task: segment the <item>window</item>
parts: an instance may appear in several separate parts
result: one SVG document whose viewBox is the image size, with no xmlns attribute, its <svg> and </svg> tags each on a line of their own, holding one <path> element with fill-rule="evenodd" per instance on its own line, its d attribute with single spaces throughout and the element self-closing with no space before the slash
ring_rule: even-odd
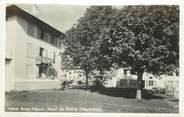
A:
<svg viewBox="0 0 184 117">
<path fill-rule="evenodd" d="M 39 56 L 43 57 L 44 48 L 41 48 L 40 46 L 39 52 Z"/>
<path fill-rule="evenodd" d="M 58 37 L 57 42 L 57 47 L 60 48 L 61 46 L 61 41 Z"/>
<path fill-rule="evenodd" d="M 38 38 L 38 32 L 37 25 L 36 25 L 32 23 L 28 22 L 28 27 L 27 31 L 29 35 L 34 37 L 37 38 Z"/>
<path fill-rule="evenodd" d="M 149 82 L 149 86 L 153 86 L 153 81 L 151 79 Z"/>
<path fill-rule="evenodd" d="M 156 85 L 156 81 L 150 80 L 149 81 L 149 86 L 155 86 Z"/>
<path fill-rule="evenodd" d="M 53 34 L 54 46 L 58 47 L 57 46 L 57 37 L 54 35 Z"/>
<path fill-rule="evenodd" d="M 32 23 L 28 23 L 28 34 L 32 36 L 34 35 L 34 25 Z"/>
<path fill-rule="evenodd" d="M 37 33 L 37 37 L 42 40 L 44 40 L 44 30 L 40 28 L 36 29 L 38 30 Z"/>
<path fill-rule="evenodd" d="M 44 49 L 43 53 L 43 57 L 49 58 L 48 57 L 48 50 Z"/>
<path fill-rule="evenodd" d="M 44 35 L 44 37 L 45 41 L 49 43 L 49 39 L 50 37 L 49 32 L 45 32 Z"/>
<path fill-rule="evenodd" d="M 179 70 L 176 71 L 176 76 L 179 76 Z"/>
<path fill-rule="evenodd" d="M 48 43 L 50 43 L 51 45 L 52 35 L 49 31 L 48 34 Z"/>
<path fill-rule="evenodd" d="M 53 61 L 55 64 L 55 51 L 53 57 Z"/>
<path fill-rule="evenodd" d="M 40 39 L 44 40 L 44 31 L 45 30 L 41 29 Z"/>
<path fill-rule="evenodd" d="M 124 75 L 127 75 L 127 69 L 124 70 Z"/>
<path fill-rule="evenodd" d="M 34 45 L 31 43 L 27 43 L 27 57 L 33 58 L 34 56 Z"/>
<path fill-rule="evenodd" d="M 55 39 L 51 38 L 51 44 L 54 45 L 54 40 Z"/>
<path fill-rule="evenodd" d="M 45 71 L 46 67 L 42 66 L 40 66 L 39 69 L 39 77 L 45 77 Z"/>
<path fill-rule="evenodd" d="M 48 55 L 48 51 L 45 49 L 41 47 L 39 49 L 39 56 L 44 57 L 46 57 L 47 59 Z"/>
<path fill-rule="evenodd" d="M 37 31 L 37 38 L 41 38 L 41 30 L 38 26 Z"/>
</svg>

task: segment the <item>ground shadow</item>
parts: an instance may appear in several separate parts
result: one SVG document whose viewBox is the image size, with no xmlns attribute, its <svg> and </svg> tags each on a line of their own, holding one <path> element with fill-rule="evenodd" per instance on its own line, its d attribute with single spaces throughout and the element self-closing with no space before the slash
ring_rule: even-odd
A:
<svg viewBox="0 0 184 117">
<path fill-rule="evenodd" d="M 179 99 L 171 99 L 168 101 L 175 102 L 179 102 Z"/>
<path fill-rule="evenodd" d="M 99 93 L 103 95 L 106 95 L 116 97 L 121 97 L 133 99 L 136 98 L 136 93 L 137 89 L 135 88 L 104 88 L 100 90 Z M 163 100 L 161 99 L 167 98 L 165 96 L 154 92 L 150 90 L 144 90 L 143 89 L 142 94 L 143 99 L 149 100 L 150 99 L 158 99 Z"/>
<path fill-rule="evenodd" d="M 136 98 L 136 93 L 137 89 L 135 88 L 108 88 L 104 87 L 100 89 L 94 89 L 94 87 L 90 86 L 89 85 L 87 89 L 85 86 L 78 86 L 70 88 L 71 89 L 87 90 L 90 90 L 90 92 L 98 92 L 100 94 L 110 96 L 117 97 L 121 97 L 125 98 L 134 99 Z M 162 94 L 154 92 L 155 91 L 143 89 L 142 92 L 142 98 L 148 100 L 153 99 L 157 99 L 162 100 L 162 99 L 166 98 L 166 96 Z M 62 90 L 64 90 L 63 88 Z"/>
</svg>

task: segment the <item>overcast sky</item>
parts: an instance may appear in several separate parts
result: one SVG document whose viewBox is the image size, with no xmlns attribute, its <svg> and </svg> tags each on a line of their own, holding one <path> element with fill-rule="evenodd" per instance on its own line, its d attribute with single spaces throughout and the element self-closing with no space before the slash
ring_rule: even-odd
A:
<svg viewBox="0 0 184 117">
<path fill-rule="evenodd" d="M 80 6 L 74 5 L 76 6 L 68 5 L 36 5 L 20 4 L 22 5 L 17 5 L 27 11 L 32 13 L 34 14 L 42 20 L 47 23 L 61 31 L 64 32 L 71 28 L 74 24 L 76 24 L 78 19 L 83 16 L 86 10 L 89 6 Z M 37 7 L 32 7 L 35 6 Z M 37 11 L 39 12 L 34 12 Z"/>
</svg>

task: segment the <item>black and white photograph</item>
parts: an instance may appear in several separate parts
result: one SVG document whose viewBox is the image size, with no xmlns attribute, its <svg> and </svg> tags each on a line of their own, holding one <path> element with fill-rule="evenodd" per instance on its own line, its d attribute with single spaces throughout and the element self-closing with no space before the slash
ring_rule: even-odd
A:
<svg viewBox="0 0 184 117">
<path fill-rule="evenodd" d="M 6 29 L 5 70 L 5 112 L 50 112 L 99 113 L 170 113 L 175 114 L 179 113 L 180 92 L 179 87 L 180 66 L 179 61 L 179 49 L 180 5 L 123 5 L 119 6 L 107 5 L 84 5 L 40 4 L 6 4 Z"/>
</svg>

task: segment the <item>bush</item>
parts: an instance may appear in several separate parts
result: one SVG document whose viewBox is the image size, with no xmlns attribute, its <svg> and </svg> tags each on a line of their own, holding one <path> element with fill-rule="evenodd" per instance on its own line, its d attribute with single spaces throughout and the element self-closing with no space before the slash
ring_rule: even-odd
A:
<svg viewBox="0 0 184 117">
<path fill-rule="evenodd" d="M 81 85 L 82 83 L 82 81 L 78 81 L 78 85 Z"/>
<path fill-rule="evenodd" d="M 158 93 L 165 94 L 165 88 L 158 87 L 154 87 L 153 90 L 154 91 Z"/>
</svg>

